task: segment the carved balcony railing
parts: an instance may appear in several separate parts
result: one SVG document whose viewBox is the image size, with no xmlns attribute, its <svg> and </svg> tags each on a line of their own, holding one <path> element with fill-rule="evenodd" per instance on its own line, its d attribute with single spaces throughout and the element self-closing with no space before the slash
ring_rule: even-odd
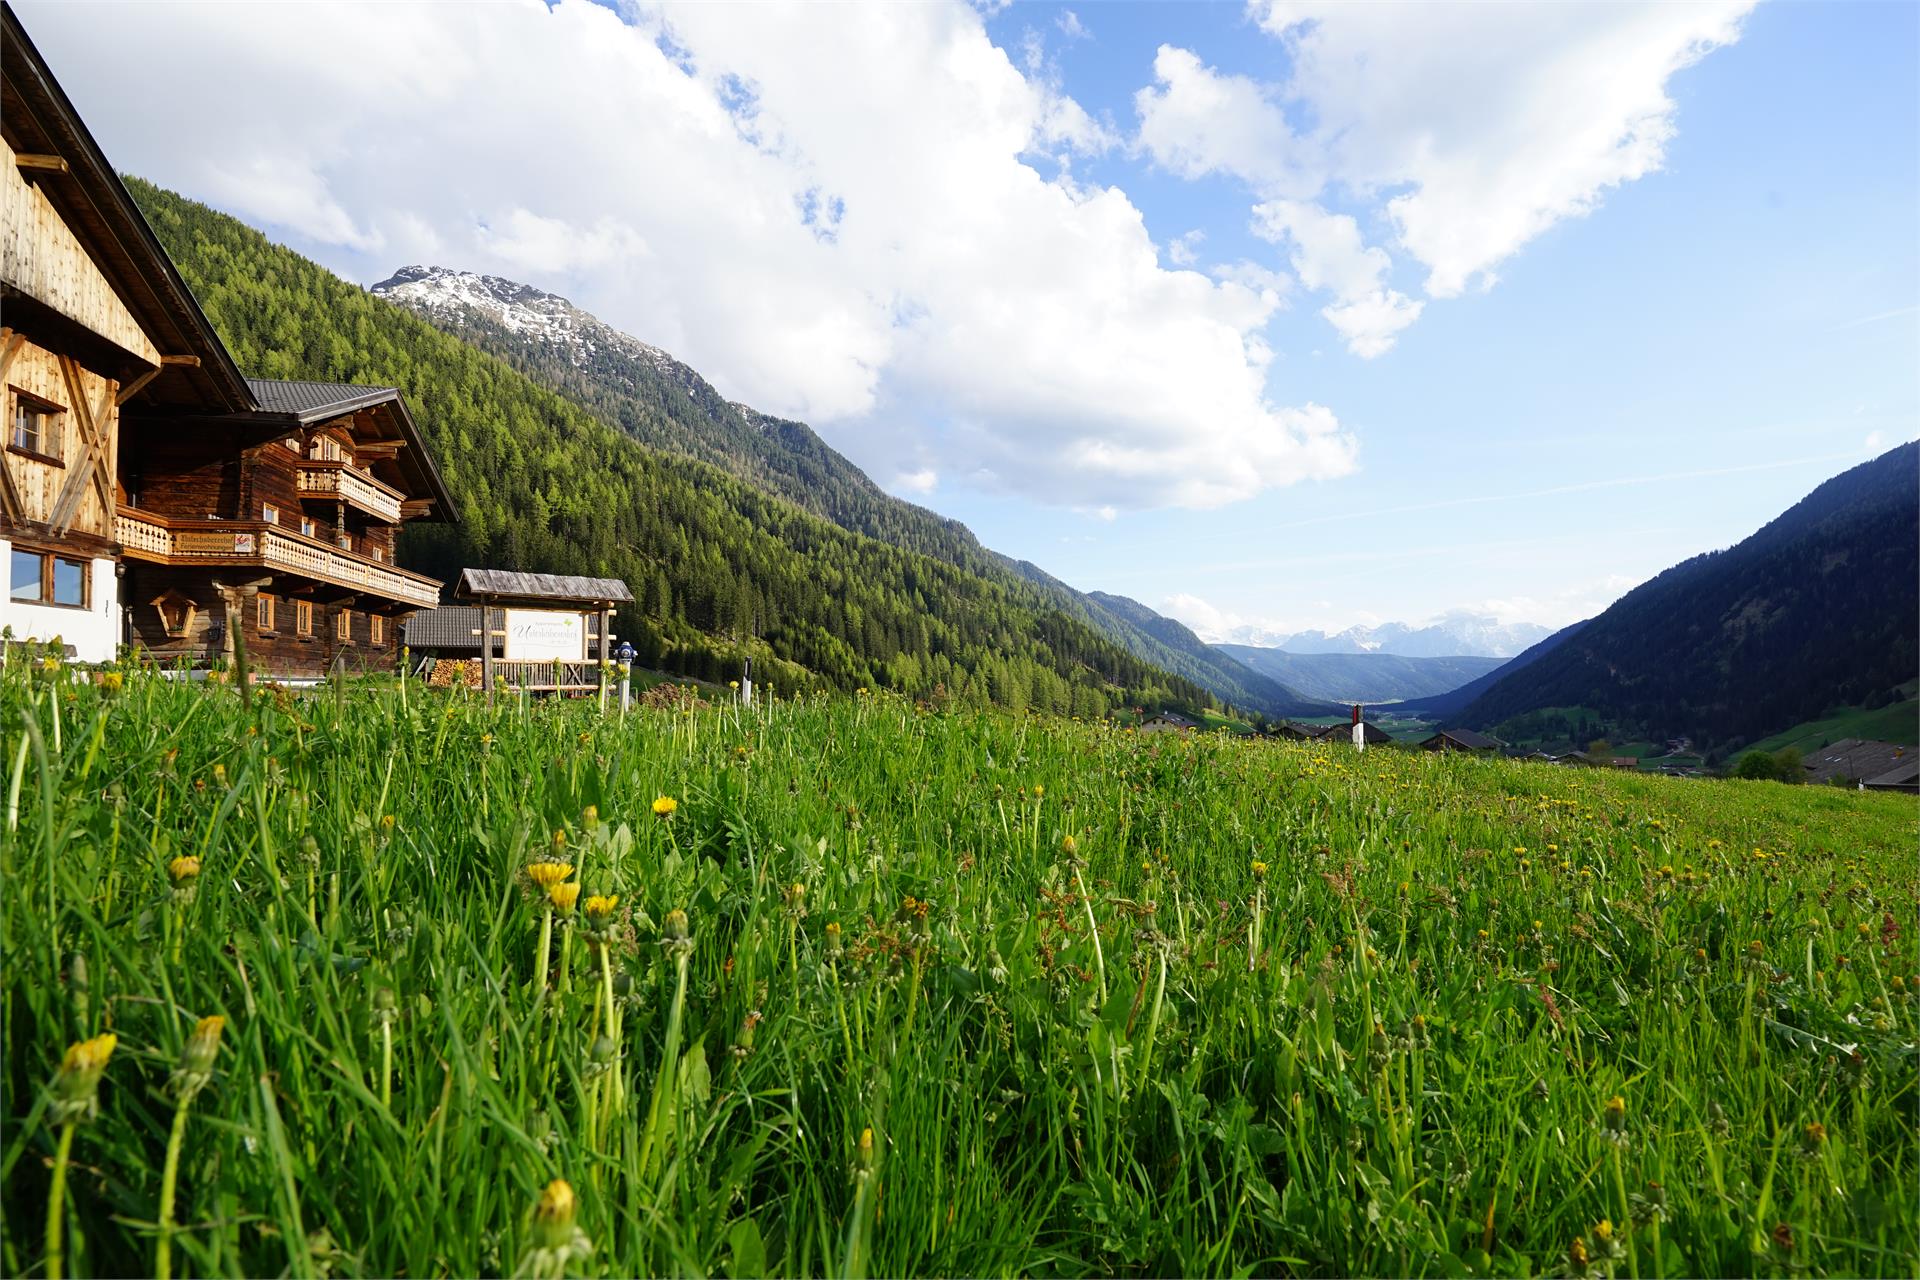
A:
<svg viewBox="0 0 1920 1280">
<path fill-rule="evenodd" d="M 265 522 L 181 519 L 121 506 L 116 517 L 115 536 L 129 558 L 177 566 L 204 565 L 255 566 L 425 608 L 438 606 L 441 584 L 435 580 L 394 567 Z"/>
<path fill-rule="evenodd" d="M 357 468 L 343 461 L 301 460 L 298 484 L 300 496 L 339 499 L 376 518 L 391 524 L 400 524 L 404 495 Z"/>
</svg>

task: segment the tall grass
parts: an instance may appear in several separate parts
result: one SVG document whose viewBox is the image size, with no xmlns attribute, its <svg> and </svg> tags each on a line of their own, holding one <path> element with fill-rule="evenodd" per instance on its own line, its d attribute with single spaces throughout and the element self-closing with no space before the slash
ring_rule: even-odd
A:
<svg viewBox="0 0 1920 1280">
<path fill-rule="evenodd" d="M 70 1043 L 114 1032 L 96 1119 L 76 1125 L 58 1229 L 67 1275 L 150 1274 L 164 1239 L 175 1274 L 663 1274 L 1912 1274 L 1920 1265 L 1916 1209 L 1915 803 L 1905 797 L 1645 778 L 1411 753 L 1131 735 L 1101 725 L 922 712 L 889 697 L 738 708 L 653 707 L 604 718 L 590 702 L 497 705 L 391 683 L 253 701 L 132 671 L 113 689 L 14 663 L 0 679 L 10 806 L 1 854 L 4 1271 L 42 1275 L 55 1147 L 51 1086 Z M 205 1086 L 182 1089 L 201 1019 L 219 1014 L 218 1047 Z M 527 868 L 563 862 L 582 895 L 563 911 Z"/>
</svg>

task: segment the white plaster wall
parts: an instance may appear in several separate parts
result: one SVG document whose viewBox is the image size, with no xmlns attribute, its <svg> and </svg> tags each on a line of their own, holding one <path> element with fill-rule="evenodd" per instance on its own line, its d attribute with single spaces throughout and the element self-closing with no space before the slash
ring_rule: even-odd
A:
<svg viewBox="0 0 1920 1280">
<path fill-rule="evenodd" d="M 76 662 L 102 662 L 114 659 L 121 632 L 121 616 L 114 559 L 96 557 L 91 561 L 90 608 L 85 610 L 37 604 L 25 604 L 0 596 L 0 628 L 10 627 L 13 639 L 46 642 L 57 637 L 73 648 Z M 0 538 L 0 565 L 10 565 L 11 541 Z"/>
</svg>

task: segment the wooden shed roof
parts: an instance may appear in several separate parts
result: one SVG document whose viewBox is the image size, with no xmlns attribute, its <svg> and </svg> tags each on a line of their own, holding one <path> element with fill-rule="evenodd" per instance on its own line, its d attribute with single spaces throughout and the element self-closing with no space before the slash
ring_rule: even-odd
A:
<svg viewBox="0 0 1920 1280">
<path fill-rule="evenodd" d="M 1442 730 L 1419 744 L 1425 748 L 1437 748 L 1444 742 L 1451 742 L 1463 749 L 1474 751 L 1488 751 L 1497 749 L 1506 745 L 1502 740 L 1468 729 L 1456 728 Z"/>
<path fill-rule="evenodd" d="M 633 598 L 626 584 L 618 579 L 568 575 L 558 575 L 505 570 L 468 568 L 463 570 L 455 595 L 461 598 L 498 602 L 511 600 L 553 604 L 595 605 L 632 602 Z"/>
<path fill-rule="evenodd" d="M 50 156 L 63 164 L 34 170 L 34 180 L 163 357 L 176 357 L 136 394 L 136 405 L 231 413 L 252 407 L 251 396 L 228 350 L 9 5 L 0 5 L 0 133 L 16 154 Z M 6 308 L 14 316 L 42 312 L 41 321 L 63 327 L 62 318 L 21 293 L 6 289 Z M 128 352 L 111 371 L 126 381 L 145 371 Z"/>
</svg>

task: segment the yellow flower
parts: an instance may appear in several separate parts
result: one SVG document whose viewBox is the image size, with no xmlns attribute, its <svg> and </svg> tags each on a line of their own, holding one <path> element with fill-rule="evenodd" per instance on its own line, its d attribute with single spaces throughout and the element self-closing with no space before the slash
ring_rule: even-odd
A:
<svg viewBox="0 0 1920 1280">
<path fill-rule="evenodd" d="M 571 865 L 563 862 L 542 861 L 527 864 L 526 873 L 533 882 L 543 890 L 549 890 L 568 877 L 573 869 Z"/>
<path fill-rule="evenodd" d="M 543 1249 L 559 1249 L 567 1247 L 571 1242 L 577 1211 L 577 1199 L 570 1185 L 564 1180 L 554 1179 L 542 1191 L 536 1203 L 533 1216 L 535 1232 Z"/>
<path fill-rule="evenodd" d="M 186 1057 L 189 1062 L 210 1066 L 218 1050 L 226 1019 L 220 1015 L 210 1015 L 199 1020 L 187 1044 Z"/>
<path fill-rule="evenodd" d="M 675 812 L 677 808 L 677 801 L 670 796 L 660 795 L 652 803 L 651 810 L 656 818 L 665 819 L 670 818 Z"/>
<path fill-rule="evenodd" d="M 1063 854 L 1071 856 L 1077 852 L 1077 840 L 1072 834 L 1062 836 L 1060 847 Z"/>
<path fill-rule="evenodd" d="M 1593 1227 L 1592 1233 L 1595 1239 L 1604 1243 L 1611 1240 L 1614 1234 L 1614 1227 L 1609 1219 L 1603 1219 Z"/>
<path fill-rule="evenodd" d="M 98 1074 L 103 1071 L 117 1045 L 117 1035 L 109 1032 L 71 1045 L 64 1056 L 61 1068 L 62 1072 Z"/>
<path fill-rule="evenodd" d="M 1604 1123 L 1608 1129 L 1617 1132 L 1624 1129 L 1626 1121 L 1626 1104 L 1623 1097 L 1616 1095 L 1609 1098 L 1604 1105 Z"/>
<path fill-rule="evenodd" d="M 1251 863 L 1251 873 L 1256 880 L 1260 880 L 1264 879 L 1268 871 L 1268 865 L 1265 861 L 1255 860 Z"/>
<path fill-rule="evenodd" d="M 1036 799 L 1040 799 L 1044 796 L 1045 790 L 1044 785 L 1036 784 L 1033 788 L 1033 794 Z"/>
<path fill-rule="evenodd" d="M 551 906 L 563 916 L 569 916 L 573 913 L 581 891 L 581 887 L 578 882 L 565 882 L 552 885 L 548 890 L 548 898 Z"/>
<path fill-rule="evenodd" d="M 67 1050 L 54 1080 L 50 1110 L 52 1123 L 65 1124 L 91 1118 L 98 1110 L 98 1084 L 117 1043 L 117 1037 L 111 1032 L 74 1044 Z"/>
<path fill-rule="evenodd" d="M 860 1165 L 863 1171 L 870 1171 L 874 1164 L 874 1136 L 871 1127 L 864 1127 L 860 1136 L 858 1147 Z"/>
<path fill-rule="evenodd" d="M 604 896 L 596 895 L 588 898 L 585 905 L 585 911 L 590 923 L 596 926 L 603 926 L 611 919 L 617 906 L 618 896 Z"/>
<path fill-rule="evenodd" d="M 167 872 L 176 885 L 181 885 L 192 880 L 200 874 L 202 865 L 199 856 L 178 856 L 168 863 Z"/>
</svg>

